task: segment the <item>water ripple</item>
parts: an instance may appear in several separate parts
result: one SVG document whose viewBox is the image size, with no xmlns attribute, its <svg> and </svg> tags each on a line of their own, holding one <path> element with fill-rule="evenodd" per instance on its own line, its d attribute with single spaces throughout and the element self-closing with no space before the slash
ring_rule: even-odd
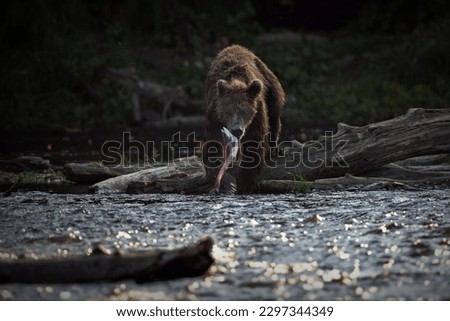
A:
<svg viewBox="0 0 450 321">
<path fill-rule="evenodd" d="M 35 299 L 54 300 L 101 299 L 166 300 L 182 299 L 191 300 L 285 300 L 368 300 L 409 299 L 444 300 L 450 298 L 448 292 L 450 276 L 450 190 L 414 191 L 318 192 L 296 195 L 210 196 L 166 195 L 64 195 L 35 192 L 20 193 L 0 200 L 0 259 L 37 258 L 82 255 L 98 249 L 111 253 L 151 249 L 171 249 L 192 244 L 205 235 L 213 237 L 216 243 L 213 252 L 216 262 L 205 277 L 141 285 L 129 282 L 94 285 L 24 285 L 14 284 L 0 285 L 0 299 L 7 300 Z"/>
</svg>

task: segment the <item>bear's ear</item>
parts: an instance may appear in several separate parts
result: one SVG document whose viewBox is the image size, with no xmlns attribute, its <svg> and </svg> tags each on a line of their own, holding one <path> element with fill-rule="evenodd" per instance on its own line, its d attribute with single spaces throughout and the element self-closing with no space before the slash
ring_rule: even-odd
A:
<svg viewBox="0 0 450 321">
<path fill-rule="evenodd" d="M 223 96 L 224 95 L 226 90 L 226 86 L 227 82 L 225 80 L 221 79 L 220 78 L 217 82 L 217 87 L 219 95 L 219 96 Z"/>
<path fill-rule="evenodd" d="M 260 80 L 256 79 L 252 81 L 252 83 L 248 86 L 247 91 L 248 95 L 252 98 L 254 98 L 261 92 L 262 88 L 262 83 Z"/>
</svg>

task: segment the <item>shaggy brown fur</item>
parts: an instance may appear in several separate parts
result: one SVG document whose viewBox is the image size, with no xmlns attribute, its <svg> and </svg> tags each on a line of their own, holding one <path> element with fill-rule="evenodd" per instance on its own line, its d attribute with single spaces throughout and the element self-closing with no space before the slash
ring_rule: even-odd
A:
<svg viewBox="0 0 450 321">
<path fill-rule="evenodd" d="M 257 56 L 247 49 L 237 45 L 233 45 L 222 50 L 211 63 L 206 82 L 206 100 L 208 108 L 206 115 L 206 125 L 203 140 L 203 161 L 209 183 L 213 184 L 223 162 L 223 155 L 224 145 L 221 134 L 222 127 L 227 127 L 240 141 L 239 156 L 240 154 L 239 169 L 237 177 L 237 193 L 250 193 L 255 186 L 257 177 L 270 149 L 275 149 L 281 128 L 280 115 L 281 109 L 284 103 L 284 92 L 277 78 Z"/>
</svg>

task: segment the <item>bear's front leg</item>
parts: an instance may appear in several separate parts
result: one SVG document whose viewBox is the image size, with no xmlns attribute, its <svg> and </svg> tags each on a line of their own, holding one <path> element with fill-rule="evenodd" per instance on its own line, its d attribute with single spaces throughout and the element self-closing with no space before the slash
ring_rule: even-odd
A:
<svg viewBox="0 0 450 321">
<path fill-rule="evenodd" d="M 246 141 L 241 145 L 242 154 L 241 159 L 239 165 L 239 171 L 237 179 L 237 194 L 246 194 L 252 192 L 256 185 L 257 179 L 264 161 L 264 149 L 261 142 L 255 141 Z"/>
</svg>

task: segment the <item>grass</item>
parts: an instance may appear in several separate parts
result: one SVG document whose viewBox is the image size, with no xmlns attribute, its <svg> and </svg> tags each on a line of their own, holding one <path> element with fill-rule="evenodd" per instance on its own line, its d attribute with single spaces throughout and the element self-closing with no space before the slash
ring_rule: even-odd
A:
<svg viewBox="0 0 450 321">
<path fill-rule="evenodd" d="M 305 193 L 309 191 L 310 190 L 310 186 L 309 182 L 305 179 L 303 177 L 300 172 L 299 174 L 295 176 L 295 184 L 293 188 L 293 192 L 300 193 Z"/>
</svg>

